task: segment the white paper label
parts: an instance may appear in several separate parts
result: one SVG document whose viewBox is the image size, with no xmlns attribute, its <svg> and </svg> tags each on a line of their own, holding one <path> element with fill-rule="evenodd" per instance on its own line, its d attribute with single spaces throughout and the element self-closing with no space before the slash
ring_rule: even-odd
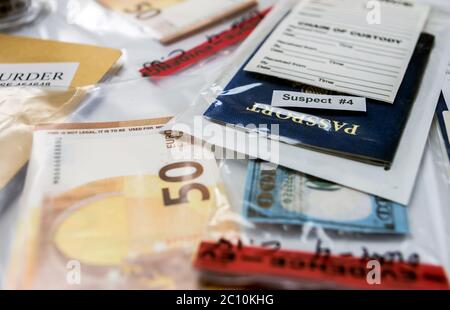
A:
<svg viewBox="0 0 450 310">
<path fill-rule="evenodd" d="M 274 91 L 271 105 L 275 107 L 292 107 L 307 108 L 322 109 L 335 110 L 358 111 L 366 112 L 366 99 L 360 97 L 325 95 L 286 91 Z"/>
<path fill-rule="evenodd" d="M 393 103 L 428 15 L 429 7 L 424 5 L 402 4 L 395 1 L 378 1 L 379 24 L 369 18 L 372 11 L 366 6 L 370 3 L 366 0 L 306 0 L 300 2 L 280 24 L 252 58 L 245 68 L 246 71 L 255 72 L 357 96 Z"/>
<path fill-rule="evenodd" d="M 0 64 L 0 87 L 23 87 L 27 86 L 40 87 L 59 87 L 66 90 L 71 84 L 80 63 L 19 63 L 17 64 Z"/>
</svg>

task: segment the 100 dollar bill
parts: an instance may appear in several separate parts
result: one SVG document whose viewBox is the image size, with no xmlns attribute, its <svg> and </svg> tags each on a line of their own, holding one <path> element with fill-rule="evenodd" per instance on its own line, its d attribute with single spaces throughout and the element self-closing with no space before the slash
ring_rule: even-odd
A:
<svg viewBox="0 0 450 310">
<path fill-rule="evenodd" d="M 251 161 L 248 168 L 243 211 L 246 218 L 255 223 L 298 225 L 310 223 L 323 228 L 354 232 L 369 233 L 404 234 L 409 233 L 406 207 L 380 198 L 300 173 L 280 166 L 276 167 L 272 164 L 259 161 Z"/>
<path fill-rule="evenodd" d="M 11 271 L 6 284 L 9 288 L 57 289 L 126 289 L 194 288 L 196 284 L 195 274 L 191 267 L 191 256 L 208 222 L 211 213 L 216 208 L 227 204 L 226 198 L 222 197 L 217 164 L 213 156 L 200 146 L 191 144 L 186 140 L 169 132 L 159 133 L 167 118 L 140 121 L 117 123 L 73 124 L 42 126 L 35 131 L 31 158 L 22 202 L 21 229 L 13 253 Z"/>
</svg>

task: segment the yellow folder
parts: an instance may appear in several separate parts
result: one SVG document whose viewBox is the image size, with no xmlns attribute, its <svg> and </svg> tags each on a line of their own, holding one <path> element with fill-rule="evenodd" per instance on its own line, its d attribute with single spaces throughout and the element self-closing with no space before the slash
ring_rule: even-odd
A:
<svg viewBox="0 0 450 310">
<path fill-rule="evenodd" d="M 68 43 L 55 41 L 5 35 L 0 35 L 0 65 L 11 64 L 20 64 L 22 72 L 25 76 L 30 73 L 23 73 L 26 64 L 31 66 L 40 65 L 45 68 L 46 64 L 51 64 L 55 67 L 69 63 L 76 65 L 76 71 L 65 89 L 57 90 L 50 88 L 14 87 L 0 86 L 0 192 L 5 186 L 27 161 L 30 154 L 32 139 L 32 133 L 34 125 L 45 122 L 54 122 L 63 121 L 76 107 L 82 98 L 82 91 L 81 87 L 98 83 L 112 68 L 118 61 L 122 54 L 121 50 L 81 44 Z M 9 73 L 3 72 L 3 76 L 6 80 Z"/>
</svg>

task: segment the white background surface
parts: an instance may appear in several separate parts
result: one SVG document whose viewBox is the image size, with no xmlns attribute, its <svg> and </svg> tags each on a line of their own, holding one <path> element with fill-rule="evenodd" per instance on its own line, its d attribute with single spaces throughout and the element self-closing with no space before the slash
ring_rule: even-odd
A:
<svg viewBox="0 0 450 310">
<path fill-rule="evenodd" d="M 59 0 L 52 2 L 55 11 L 42 17 L 35 25 L 17 30 L 14 34 L 24 35 L 42 38 L 109 46 L 123 49 L 127 57 L 124 68 L 116 79 L 125 80 L 135 79 L 139 77 L 137 70 L 142 66 L 143 62 L 165 57 L 174 49 L 191 47 L 204 41 L 206 33 L 213 34 L 227 28 L 228 24 L 215 27 L 197 36 L 167 47 L 163 46 L 149 38 L 145 32 L 129 23 L 118 15 L 108 11 L 88 0 Z M 435 242 L 444 249 L 447 273 L 450 269 L 450 251 L 448 250 L 450 237 L 450 185 L 438 162 L 434 160 L 431 148 L 427 146 L 411 203 L 416 207 L 425 208 L 429 205 L 440 205 L 443 211 L 440 217 L 445 220 L 436 222 L 436 229 L 442 232 L 441 237 Z M 214 57 L 214 61 L 210 60 L 206 61 L 200 66 L 187 71 L 183 76 L 194 78 L 182 89 L 189 89 L 185 97 L 195 96 L 208 78 L 208 75 L 218 71 L 223 64 L 226 57 Z M 17 206 L 13 205 L 0 215 L 0 279 L 4 273 L 10 238 L 14 234 Z M 434 27 L 438 28 L 444 25 L 450 25 L 450 20 L 444 16 L 440 17 L 440 13 L 435 10 Z M 436 4 L 441 10 L 445 10 L 450 13 L 450 0 L 428 0 L 423 2 Z M 119 109 L 113 117 L 118 118 L 133 117 L 134 110 Z M 178 89 L 179 84 L 168 82 L 163 89 Z M 157 113 L 158 107 L 155 103 L 147 108 L 149 113 Z M 141 85 L 142 91 L 152 91 L 150 87 L 157 87 L 149 85 L 148 89 Z M 88 114 L 93 119 L 99 118 L 99 113 Z M 173 107 L 182 109 L 183 103 Z"/>
</svg>

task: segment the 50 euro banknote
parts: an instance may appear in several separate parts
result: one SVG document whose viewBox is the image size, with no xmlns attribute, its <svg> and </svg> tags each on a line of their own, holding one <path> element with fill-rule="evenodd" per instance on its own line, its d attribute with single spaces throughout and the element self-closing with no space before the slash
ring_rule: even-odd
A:
<svg viewBox="0 0 450 310">
<path fill-rule="evenodd" d="M 302 225 L 309 224 L 327 229 L 360 233 L 393 234 L 407 234 L 409 230 L 407 218 L 407 207 L 384 199 L 317 178 L 297 172 L 293 170 L 261 161 L 250 161 L 248 168 L 243 209 L 245 218 L 254 223 L 296 225 Z"/>
<path fill-rule="evenodd" d="M 9 288 L 46 289 L 157 289 L 193 288 L 197 287 L 196 276 L 190 265 L 193 253 L 213 211 L 228 204 L 222 190 L 217 164 L 212 153 L 182 136 L 169 131 L 161 133 L 161 128 L 170 118 L 162 118 L 130 122 L 46 125 L 38 127 L 34 133 L 32 153 L 24 193 L 20 203 L 22 211 L 19 221 L 19 229 L 12 253 L 9 272 L 5 285 Z"/>
</svg>

